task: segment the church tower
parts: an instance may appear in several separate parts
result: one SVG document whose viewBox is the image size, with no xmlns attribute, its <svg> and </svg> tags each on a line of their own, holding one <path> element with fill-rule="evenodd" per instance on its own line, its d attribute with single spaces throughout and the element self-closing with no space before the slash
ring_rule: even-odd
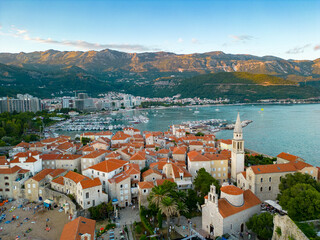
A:
<svg viewBox="0 0 320 240">
<path fill-rule="evenodd" d="M 232 144 L 231 166 L 231 179 L 234 181 L 238 180 L 237 179 L 237 174 L 244 171 L 244 144 L 242 128 L 239 114 L 238 112 L 236 123 L 234 129 Z"/>
</svg>

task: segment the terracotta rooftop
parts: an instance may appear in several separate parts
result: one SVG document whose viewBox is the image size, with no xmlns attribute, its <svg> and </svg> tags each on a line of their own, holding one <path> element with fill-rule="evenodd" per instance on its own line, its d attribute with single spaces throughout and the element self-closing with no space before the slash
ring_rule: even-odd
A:
<svg viewBox="0 0 320 240">
<path fill-rule="evenodd" d="M 0 168 L 0 174 L 12 174 L 18 172 L 19 170 L 23 170 L 18 166 L 13 166 L 15 167 L 5 168 Z"/>
<path fill-rule="evenodd" d="M 220 142 L 225 144 L 230 145 L 232 144 L 232 140 L 231 139 L 223 140 L 225 139 L 220 139 Z"/>
<path fill-rule="evenodd" d="M 199 141 L 192 141 L 188 143 L 190 144 L 188 145 L 202 146 L 203 146 L 203 143 Z"/>
<path fill-rule="evenodd" d="M 157 153 L 162 154 L 167 154 L 171 151 L 168 149 L 161 149 L 157 151 Z"/>
<path fill-rule="evenodd" d="M 238 213 L 245 210 L 261 204 L 261 202 L 257 196 L 250 191 L 252 190 L 245 190 L 243 194 L 244 199 L 244 203 L 242 206 L 238 207 L 234 206 L 227 201 L 227 200 L 223 198 L 218 200 L 218 205 L 219 211 L 222 217 L 225 218 Z"/>
<path fill-rule="evenodd" d="M 49 160 L 55 160 L 62 154 L 43 154 L 41 156 L 40 154 L 40 158 L 44 161 Z"/>
<path fill-rule="evenodd" d="M 130 178 L 130 175 L 125 172 L 121 172 L 117 174 L 112 178 L 108 180 L 111 183 L 119 183 L 123 181 L 128 178 Z"/>
<path fill-rule="evenodd" d="M 211 160 L 228 160 L 228 157 L 224 154 L 211 154 L 208 153 L 204 154 L 204 156 Z"/>
<path fill-rule="evenodd" d="M 87 233 L 91 235 L 91 240 L 95 239 L 95 231 L 96 221 L 91 219 L 88 219 L 83 217 L 79 217 L 74 220 L 66 224 L 65 225 L 62 232 L 60 239 L 61 240 L 81 240 L 82 235 Z"/>
<path fill-rule="evenodd" d="M 14 147 L 16 147 L 29 148 L 30 146 L 30 144 L 25 142 L 21 142 Z"/>
<path fill-rule="evenodd" d="M 279 154 L 278 153 L 277 157 L 280 158 L 284 159 L 288 161 L 295 161 L 299 159 L 299 157 L 288 153 L 283 152 Z"/>
<path fill-rule="evenodd" d="M 144 178 L 148 176 L 153 173 L 156 174 L 163 176 L 162 175 L 159 171 L 158 171 L 154 169 L 148 169 L 148 170 L 142 173 L 142 177 Z"/>
<path fill-rule="evenodd" d="M 32 157 L 27 157 L 25 161 L 24 162 L 24 163 L 28 163 L 37 162 L 38 160 L 31 156 Z M 13 163 L 20 163 L 19 159 L 21 158 L 18 157 L 14 158 L 11 162 L 10 160 L 10 164 Z"/>
<path fill-rule="evenodd" d="M 133 155 L 132 156 L 130 159 L 131 160 L 146 160 L 146 158 L 145 154 L 146 156 L 145 152 L 141 151 L 139 152 L 138 152 Z"/>
<path fill-rule="evenodd" d="M 119 168 L 124 166 L 124 165 L 128 164 L 128 162 L 123 160 L 115 159 L 108 159 L 90 167 L 87 169 L 92 169 L 94 170 L 103 172 L 108 173 L 113 171 Z"/>
<path fill-rule="evenodd" d="M 41 171 L 33 177 L 31 178 L 34 180 L 38 182 L 44 179 L 47 175 L 53 171 L 55 170 L 53 169 L 44 169 Z"/>
<path fill-rule="evenodd" d="M 119 131 L 112 137 L 112 140 L 126 140 L 126 139 L 131 137 L 130 135 L 123 133 L 125 132 Z"/>
<path fill-rule="evenodd" d="M 166 178 L 164 179 L 160 179 L 156 180 L 156 185 L 158 186 L 162 185 L 167 181 L 172 182 L 173 184 L 174 180 L 173 178 Z"/>
<path fill-rule="evenodd" d="M 71 171 L 70 171 L 63 177 L 70 179 L 76 183 L 77 183 L 83 180 L 83 179 L 87 179 L 87 177 L 75 172 Z"/>
<path fill-rule="evenodd" d="M 91 152 L 88 154 L 82 157 L 83 158 L 96 158 L 109 152 L 108 150 L 98 150 Z"/>
<path fill-rule="evenodd" d="M 255 174 L 276 173 L 274 172 L 294 172 L 296 171 L 296 167 L 292 164 L 291 163 L 287 163 L 285 164 L 278 164 L 260 165 L 252 166 L 250 167 Z"/>
<path fill-rule="evenodd" d="M 85 189 L 93 187 L 100 186 L 101 184 L 100 180 L 98 177 L 93 179 L 87 178 L 89 179 L 84 179 L 81 181 L 80 182 L 80 183 L 82 187 L 82 189 Z"/>
<path fill-rule="evenodd" d="M 241 189 L 233 185 L 229 185 L 227 186 L 223 186 L 220 188 L 221 192 L 223 192 L 230 195 L 239 195 L 243 194 L 244 191 Z"/>
<path fill-rule="evenodd" d="M 60 176 L 56 178 L 51 181 L 52 183 L 56 183 L 62 185 L 64 185 L 64 177 Z"/>
<path fill-rule="evenodd" d="M 175 147 L 173 150 L 172 154 L 186 154 L 187 150 L 185 147 Z"/>
<path fill-rule="evenodd" d="M 150 189 L 154 187 L 154 186 L 153 182 L 139 182 L 138 185 L 140 189 Z"/>
</svg>

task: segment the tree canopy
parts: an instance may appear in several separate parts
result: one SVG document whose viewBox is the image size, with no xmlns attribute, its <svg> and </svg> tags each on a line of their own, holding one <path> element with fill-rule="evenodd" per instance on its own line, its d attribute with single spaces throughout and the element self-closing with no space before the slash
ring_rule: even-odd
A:
<svg viewBox="0 0 320 240">
<path fill-rule="evenodd" d="M 270 213 L 266 212 L 265 212 L 258 215 L 256 214 L 251 217 L 247 223 L 246 221 L 246 226 L 251 230 L 258 235 L 259 239 L 266 240 L 270 239 L 272 238 L 273 230 L 273 217 Z"/>
<path fill-rule="evenodd" d="M 288 211 L 288 214 L 293 220 L 298 221 L 311 220 L 320 218 L 320 192 L 315 189 L 311 184 L 302 183 L 298 183 L 282 191 L 279 197 L 279 203 L 284 209 Z"/>
<path fill-rule="evenodd" d="M 299 183 L 302 183 L 309 184 L 314 187 L 317 191 L 320 191 L 320 183 L 315 180 L 311 175 L 307 174 L 303 174 L 299 172 L 292 174 L 287 174 L 283 179 L 282 177 L 281 182 L 279 185 L 279 189 L 281 193 L 285 190 Z"/>
<path fill-rule="evenodd" d="M 214 178 L 203 168 L 200 168 L 198 172 L 196 178 L 195 178 L 193 183 L 194 185 L 194 189 L 198 192 L 200 193 L 200 197 L 203 201 L 204 196 L 206 196 L 210 190 L 210 186 L 213 184 L 215 185 L 217 193 L 221 192 L 220 191 L 220 186 L 219 181 Z"/>
</svg>

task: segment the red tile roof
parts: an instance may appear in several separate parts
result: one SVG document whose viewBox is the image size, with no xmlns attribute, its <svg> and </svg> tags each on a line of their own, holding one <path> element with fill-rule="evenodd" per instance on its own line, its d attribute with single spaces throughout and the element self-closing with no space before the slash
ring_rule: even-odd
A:
<svg viewBox="0 0 320 240">
<path fill-rule="evenodd" d="M 87 178 L 89 179 L 84 179 L 81 181 L 80 182 L 80 183 L 82 187 L 82 189 L 85 189 L 93 187 L 100 186 L 101 184 L 100 180 L 98 177 L 93 179 Z"/>
<path fill-rule="evenodd" d="M 41 171 L 33 177 L 31 178 L 34 180 L 38 182 L 44 179 L 47 175 L 53 171 L 55 170 L 53 169 L 44 169 Z"/>
<path fill-rule="evenodd" d="M 259 205 L 262 203 L 261 202 L 258 197 L 249 190 L 245 190 L 243 193 L 244 200 L 244 204 L 239 207 L 235 206 L 234 206 L 227 201 L 227 200 L 223 198 L 218 200 L 218 205 L 219 211 L 222 217 L 225 218 L 240 212 L 251 208 L 257 205 Z"/>
<path fill-rule="evenodd" d="M 173 182 L 174 182 L 174 179 L 172 178 L 166 178 L 164 179 L 160 179 L 156 180 L 156 185 L 158 186 L 163 185 L 166 181 Z"/>
<path fill-rule="evenodd" d="M 130 135 L 123 133 L 125 132 L 119 131 L 112 137 L 112 140 L 126 140 L 126 139 L 131 137 Z"/>
<path fill-rule="evenodd" d="M 129 159 L 132 160 L 146 160 L 146 158 L 145 154 L 146 156 L 145 152 L 141 151 L 140 151 L 136 153 Z"/>
<path fill-rule="evenodd" d="M 152 189 L 154 186 L 153 182 L 139 182 L 138 185 L 140 189 Z"/>
<path fill-rule="evenodd" d="M 70 171 L 63 177 L 70 179 L 76 183 L 77 183 L 83 180 L 83 179 L 87 179 L 87 177 L 75 172 L 71 171 Z"/>
<path fill-rule="evenodd" d="M 186 154 L 187 150 L 185 147 L 174 147 L 172 154 Z"/>
<path fill-rule="evenodd" d="M 44 154 L 40 155 L 40 157 L 43 161 L 50 160 L 54 160 L 58 159 L 59 156 L 61 156 L 61 154 Z"/>
<path fill-rule="evenodd" d="M 163 176 L 162 175 L 159 171 L 158 171 L 154 169 L 148 169 L 148 170 L 142 173 L 142 177 L 144 178 L 148 176 L 153 173 L 156 174 Z"/>
<path fill-rule="evenodd" d="M 280 158 L 284 159 L 288 161 L 295 161 L 299 159 L 299 157 L 288 153 L 283 152 L 279 154 L 278 153 L 277 157 Z"/>
<path fill-rule="evenodd" d="M 38 160 L 31 156 L 32 157 L 27 157 L 27 158 L 24 162 L 24 163 L 28 163 L 37 162 Z M 19 158 L 18 156 L 17 158 L 15 158 L 11 161 L 9 162 L 12 163 L 20 163 Z"/>
<path fill-rule="evenodd" d="M 82 235 L 87 233 L 91 235 L 91 239 L 93 240 L 95 237 L 95 229 L 96 221 L 91 219 L 88 219 L 83 217 L 79 217 L 74 220 L 66 224 L 65 225 L 62 232 L 60 239 L 61 240 L 81 240 Z"/>
<path fill-rule="evenodd" d="M 108 159 L 90 167 L 87 169 L 92 169 L 94 170 L 103 172 L 108 173 L 113 171 L 119 168 L 124 166 L 124 165 L 128 164 L 128 162 L 123 160 L 115 159 Z"/>
<path fill-rule="evenodd" d="M 278 164 L 260 165 L 252 166 L 250 167 L 256 175 L 257 174 L 273 173 L 278 172 L 294 172 L 296 171 L 296 167 L 292 164 L 291 163 L 288 163 L 284 164 Z"/>
<path fill-rule="evenodd" d="M 241 189 L 233 185 L 229 185 L 227 186 L 223 186 L 220 188 L 221 192 L 223 192 L 230 195 L 239 195 L 243 194 L 244 191 Z"/>
<path fill-rule="evenodd" d="M 52 183 L 56 183 L 62 185 L 64 185 L 64 177 L 60 176 L 56 178 L 51 181 Z"/>
<path fill-rule="evenodd" d="M 8 168 L 0 168 L 0 174 L 12 174 L 17 172 L 21 170 L 23 170 L 18 166 L 13 166 L 15 167 L 10 168 L 12 167 Z"/>
<path fill-rule="evenodd" d="M 230 145 L 232 144 L 232 140 L 231 139 L 223 140 L 225 139 L 220 139 L 220 142 L 225 144 Z"/>
<path fill-rule="evenodd" d="M 117 174 L 112 178 L 108 180 L 111 183 L 119 183 L 127 179 L 128 178 L 130 178 L 130 175 L 125 172 L 121 172 Z"/>
<path fill-rule="evenodd" d="M 97 150 L 95 151 L 94 151 L 82 157 L 83 158 L 96 158 L 109 152 L 108 150 Z"/>
</svg>

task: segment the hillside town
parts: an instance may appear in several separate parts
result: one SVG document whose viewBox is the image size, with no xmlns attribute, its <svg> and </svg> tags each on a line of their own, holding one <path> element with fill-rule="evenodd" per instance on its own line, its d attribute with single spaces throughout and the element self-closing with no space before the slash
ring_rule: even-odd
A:
<svg viewBox="0 0 320 240">
<path fill-rule="evenodd" d="M 15 225 L 21 220 L 16 220 L 16 212 L 20 209 L 28 209 L 30 204 L 38 211 L 45 209 L 57 209 L 68 218 L 63 231 L 58 233 L 61 239 L 114 239 L 113 232 L 106 236 L 105 229 L 97 228 L 96 221 L 91 219 L 92 209 L 102 204 L 111 203 L 112 222 L 122 230 L 130 223 L 129 214 L 134 211 L 135 221 L 139 221 L 139 211 L 145 211 L 153 205 L 151 200 L 162 186 L 175 186 L 177 193 L 189 193 L 196 188 L 195 182 L 204 171 L 214 178 L 217 184 L 211 184 L 210 189 L 203 198 L 203 204 L 195 207 L 195 211 L 199 213 L 197 226 L 192 226 L 189 219 L 181 225 L 170 220 L 178 213 L 169 214 L 163 212 L 167 219 L 165 223 L 168 229 L 165 239 L 169 239 L 169 232 L 175 231 L 184 237 L 192 236 L 201 239 L 211 239 L 228 234 L 229 239 L 250 238 L 250 233 L 246 224 L 255 214 L 260 214 L 266 204 L 282 215 L 288 213 L 276 203 L 280 191 L 279 187 L 281 180 L 289 174 L 303 173 L 318 181 L 320 168 L 307 164 L 303 158 L 282 152 L 272 164 L 246 166 L 245 157 L 258 155 L 246 151 L 240 117 L 238 112 L 232 139 L 218 139 L 212 134 L 192 134 L 182 125 L 172 125 L 167 132 L 143 131 L 128 126 L 121 131 L 84 132 L 78 141 L 66 136 L 50 137 L 34 143 L 21 142 L 10 150 L 9 157 L 0 156 L 0 191 L 1 207 L 0 236 L 7 236 L 10 224 Z M 121 230 L 120 239 L 132 239 L 132 233 L 126 234 Z M 160 238 L 159 229 L 155 229 L 153 234 L 144 231 L 146 235 Z M 55 224 L 47 219 L 46 229 L 48 233 Z M 123 210 L 128 214 L 128 218 L 122 214 Z M 25 236 L 15 232 L 21 239 Z M 24 219 L 31 219 L 32 211 L 29 216 Z"/>
</svg>

